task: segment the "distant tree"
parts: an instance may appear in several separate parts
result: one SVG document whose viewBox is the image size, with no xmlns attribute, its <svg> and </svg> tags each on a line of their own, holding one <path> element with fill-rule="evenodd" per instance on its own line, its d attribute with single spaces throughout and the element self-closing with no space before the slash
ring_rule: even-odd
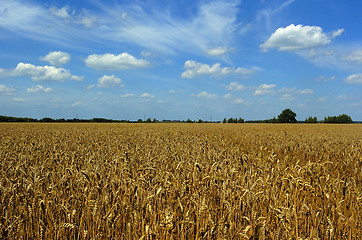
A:
<svg viewBox="0 0 362 240">
<path fill-rule="evenodd" d="M 200 119 L 199 118 L 198 123 L 203 123 L 203 121 L 204 120 Z"/>
<path fill-rule="evenodd" d="M 280 115 L 278 115 L 278 118 L 279 122 L 284 123 L 295 123 L 297 122 L 296 117 L 296 113 L 295 113 L 290 109 L 284 109 Z"/>
<path fill-rule="evenodd" d="M 152 123 L 157 123 L 158 121 L 158 120 L 154 118 L 152 121 Z"/>
<path fill-rule="evenodd" d="M 227 123 L 227 121 L 225 117 L 223 120 L 223 123 Z"/>
<path fill-rule="evenodd" d="M 329 116 L 324 118 L 324 123 L 351 123 L 353 122 L 351 117 L 346 114 L 341 114 L 343 115 L 335 116 Z"/>
<path fill-rule="evenodd" d="M 317 123 L 317 117 L 311 117 L 311 116 L 305 120 L 305 123 Z"/>
<path fill-rule="evenodd" d="M 144 122 L 149 123 L 153 122 L 152 121 L 151 118 L 149 118 Z"/>
<path fill-rule="evenodd" d="M 143 120 L 142 119 L 138 119 L 137 123 L 138 122 L 139 123 L 143 123 Z"/>
<path fill-rule="evenodd" d="M 192 123 L 193 121 L 191 119 L 187 119 L 186 123 L 187 122 L 188 123 Z"/>
<path fill-rule="evenodd" d="M 41 119 L 40 118 L 39 122 L 54 122 L 54 119 L 46 117 Z"/>
<path fill-rule="evenodd" d="M 237 119 L 231 118 L 230 117 L 227 121 L 227 123 L 237 123 Z"/>
<path fill-rule="evenodd" d="M 244 123 L 244 119 L 240 118 L 237 120 L 237 123 Z"/>
</svg>

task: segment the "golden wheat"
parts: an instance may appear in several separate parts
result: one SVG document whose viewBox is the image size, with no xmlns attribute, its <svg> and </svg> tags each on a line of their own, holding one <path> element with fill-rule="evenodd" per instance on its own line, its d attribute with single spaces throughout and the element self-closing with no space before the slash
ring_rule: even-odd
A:
<svg viewBox="0 0 362 240">
<path fill-rule="evenodd" d="M 285 125 L 251 124 L 78 124 L 0 124 L 0 212 L 0 239 L 362 239 L 362 125 Z"/>
</svg>

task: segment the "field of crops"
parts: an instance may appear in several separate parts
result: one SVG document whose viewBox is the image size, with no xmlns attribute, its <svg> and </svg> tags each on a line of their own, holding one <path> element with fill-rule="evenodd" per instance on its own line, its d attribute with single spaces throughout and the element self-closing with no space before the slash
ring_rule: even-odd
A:
<svg viewBox="0 0 362 240">
<path fill-rule="evenodd" d="M 72 124 L 16 124 L 0 124 L 0 239 L 254 239 L 362 239 L 362 125 L 298 124 L 294 125 L 252 124 Z"/>
</svg>

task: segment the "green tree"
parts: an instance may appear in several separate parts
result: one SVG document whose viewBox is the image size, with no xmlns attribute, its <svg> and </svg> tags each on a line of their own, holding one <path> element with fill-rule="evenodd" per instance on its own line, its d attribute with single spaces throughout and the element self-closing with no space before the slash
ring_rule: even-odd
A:
<svg viewBox="0 0 362 240">
<path fill-rule="evenodd" d="M 343 115 L 335 116 L 329 116 L 324 118 L 324 123 L 351 123 L 353 122 L 351 117 L 346 114 L 341 114 Z"/>
<path fill-rule="evenodd" d="M 223 123 L 227 123 L 227 121 L 225 117 L 223 120 Z"/>
<path fill-rule="evenodd" d="M 279 122 L 284 123 L 295 123 L 297 122 L 296 117 L 296 113 L 295 113 L 290 109 L 284 109 L 280 115 L 278 115 L 278 118 Z"/>
<path fill-rule="evenodd" d="M 317 123 L 317 117 L 311 117 L 311 116 L 305 120 L 305 123 Z"/>
<path fill-rule="evenodd" d="M 237 119 L 231 118 L 230 117 L 227 121 L 227 123 L 237 123 Z"/>
<path fill-rule="evenodd" d="M 244 123 L 244 119 L 240 118 L 237 120 L 237 123 Z"/>
</svg>

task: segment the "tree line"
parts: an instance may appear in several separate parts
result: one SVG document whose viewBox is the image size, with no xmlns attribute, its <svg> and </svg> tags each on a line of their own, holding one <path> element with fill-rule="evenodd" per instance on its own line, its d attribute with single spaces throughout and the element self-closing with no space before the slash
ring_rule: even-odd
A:
<svg viewBox="0 0 362 240">
<path fill-rule="evenodd" d="M 0 122 L 84 122 L 107 123 L 157 123 L 161 122 L 165 123 L 169 123 L 173 122 L 178 123 L 205 123 L 216 122 L 220 123 L 220 121 L 205 121 L 201 119 L 194 121 L 188 118 L 186 121 L 180 120 L 164 120 L 160 121 L 154 118 L 154 119 L 149 118 L 146 120 L 138 119 L 137 121 L 121 120 L 116 120 L 103 118 L 81 119 L 74 118 L 72 119 L 63 119 L 65 118 L 58 119 L 54 119 L 47 117 L 40 119 L 28 118 L 5 116 L 0 116 Z M 290 109 L 284 109 L 281 114 L 279 114 L 277 118 L 275 117 L 271 119 L 254 121 L 246 121 L 242 118 L 224 118 L 222 123 L 271 123 L 298 123 L 296 119 L 296 114 Z M 316 117 L 309 117 L 304 120 L 306 121 L 300 121 L 299 123 L 352 123 L 353 121 L 351 117 L 346 114 L 342 114 L 337 116 L 331 116 L 325 117 L 323 121 L 318 121 Z"/>
</svg>

